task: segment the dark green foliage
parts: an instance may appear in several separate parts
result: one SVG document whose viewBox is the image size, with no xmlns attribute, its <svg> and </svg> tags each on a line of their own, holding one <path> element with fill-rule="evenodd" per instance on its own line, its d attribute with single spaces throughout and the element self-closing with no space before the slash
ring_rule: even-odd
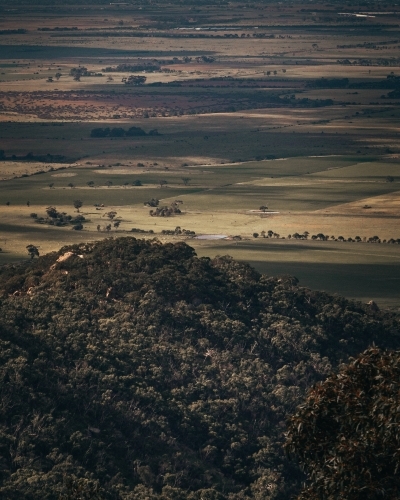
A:
<svg viewBox="0 0 400 500">
<path fill-rule="evenodd" d="M 105 128 L 96 128 L 91 130 L 90 136 L 93 138 L 116 137 L 122 137 L 126 136 L 130 137 L 137 136 L 143 136 L 147 135 L 145 131 L 139 127 L 133 126 L 126 130 L 120 127 L 116 127 L 111 129 L 109 127 Z M 155 135 L 153 130 L 152 132 L 152 135 Z"/>
<path fill-rule="evenodd" d="M 133 72 L 146 71 L 148 72 L 159 71 L 161 68 L 160 64 L 154 63 L 145 62 L 141 64 L 135 64 L 123 63 L 113 67 L 111 66 L 102 69 L 102 71 L 107 72 Z"/>
<path fill-rule="evenodd" d="M 34 218 L 35 222 L 40 224 L 44 224 L 56 226 L 61 227 L 69 225 L 82 225 L 82 222 L 86 221 L 85 217 L 81 215 L 72 216 L 67 214 L 64 212 L 59 212 L 55 207 L 51 206 L 46 208 L 47 217 L 38 217 L 37 214 L 31 214 L 30 216 Z M 80 208 L 83 204 L 79 199 L 73 202 L 75 207 L 79 211 L 78 204 Z"/>
<path fill-rule="evenodd" d="M 68 497 L 68 484 L 105 499 L 198 500 L 287 499 L 298 491 L 303 472 L 285 457 L 282 447 L 286 418 L 303 399 L 306 389 L 326 376 L 340 361 L 358 353 L 374 342 L 383 347 L 399 346 L 397 318 L 344 299 L 298 287 L 296 279 L 261 276 L 250 267 L 226 257 L 197 259 L 193 249 L 183 243 L 161 245 L 158 241 L 122 238 L 71 246 L 20 265 L 0 268 L 0 391 L 0 497 L 9 499 L 50 500 Z"/>
<path fill-rule="evenodd" d="M 316 385 L 309 393 L 307 400 L 291 418 L 286 446 L 289 452 L 297 454 L 304 468 L 309 472 L 310 484 L 303 491 L 298 499 L 338 499 L 355 500 L 388 498 L 393 500 L 400 498 L 400 351 L 383 352 L 372 347 L 322 383 Z"/>
</svg>

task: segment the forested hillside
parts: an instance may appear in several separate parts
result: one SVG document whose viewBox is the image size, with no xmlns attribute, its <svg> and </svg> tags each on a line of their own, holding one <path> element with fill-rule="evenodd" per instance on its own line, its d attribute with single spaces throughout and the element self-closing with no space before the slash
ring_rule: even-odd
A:
<svg viewBox="0 0 400 500">
<path fill-rule="evenodd" d="M 130 238 L 123 238 L 62 248 L 59 252 L 0 270 L 0 378 L 1 397 L 0 418 L 0 498 L 41 500 L 67 498 L 74 487 L 93 492 L 92 498 L 138 500 L 193 500 L 286 499 L 299 491 L 303 476 L 296 464 L 286 458 L 282 448 L 287 418 L 302 400 L 308 387 L 330 374 L 339 364 L 373 344 L 383 348 L 400 348 L 399 320 L 392 314 L 372 310 L 368 306 L 300 287 L 295 278 L 261 276 L 248 266 L 227 257 L 198 259 L 192 248 L 183 243 L 167 244 Z"/>
</svg>

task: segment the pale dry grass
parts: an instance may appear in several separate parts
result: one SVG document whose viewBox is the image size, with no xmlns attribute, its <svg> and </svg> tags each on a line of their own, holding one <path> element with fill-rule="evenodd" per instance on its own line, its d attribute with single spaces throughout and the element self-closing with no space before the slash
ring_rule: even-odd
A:
<svg viewBox="0 0 400 500">
<path fill-rule="evenodd" d="M 0 161 L 0 180 L 5 180 L 28 175 L 33 175 L 39 172 L 45 172 L 49 171 L 53 169 L 57 170 L 58 169 L 66 166 L 60 164 L 54 163 L 32 162 L 4 161 Z M 53 174 L 56 176 L 64 176 L 67 174 Z"/>
<path fill-rule="evenodd" d="M 339 205 L 323 210 L 324 213 L 339 215 L 344 214 L 348 216 L 361 216 L 364 218 L 368 218 L 371 216 L 381 216 L 400 217 L 400 191 L 396 192 L 374 197 L 367 198 L 353 202 Z M 398 220 L 394 222 L 398 225 Z M 399 229 L 399 235 L 400 233 L 400 227 Z"/>
</svg>

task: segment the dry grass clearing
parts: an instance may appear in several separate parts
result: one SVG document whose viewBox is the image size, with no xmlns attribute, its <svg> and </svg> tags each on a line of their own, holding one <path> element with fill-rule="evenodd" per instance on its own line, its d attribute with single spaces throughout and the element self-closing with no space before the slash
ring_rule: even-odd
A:
<svg viewBox="0 0 400 500">
<path fill-rule="evenodd" d="M 65 168 L 65 166 L 57 163 L 52 163 L 20 161 L 0 161 L 0 180 L 6 180 L 15 178 L 19 177 L 35 175 L 36 174 L 56 170 L 60 168 Z M 58 176 L 65 175 L 67 174 L 52 174 Z"/>
</svg>

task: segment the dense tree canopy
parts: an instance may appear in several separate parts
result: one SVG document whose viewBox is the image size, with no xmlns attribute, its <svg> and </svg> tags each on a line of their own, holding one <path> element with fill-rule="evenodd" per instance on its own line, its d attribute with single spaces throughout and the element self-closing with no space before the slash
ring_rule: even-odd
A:
<svg viewBox="0 0 400 500">
<path fill-rule="evenodd" d="M 308 472 L 310 479 L 310 485 L 304 489 L 299 499 L 338 499 L 355 500 L 388 498 L 393 500 L 400 498 L 400 351 L 382 353 L 377 347 L 368 350 L 323 382 L 316 385 L 310 392 L 306 401 L 291 419 L 286 446 L 288 450 L 297 454 Z"/>
<path fill-rule="evenodd" d="M 287 499 L 298 490 L 304 473 L 284 456 L 282 445 L 287 417 L 302 400 L 308 387 L 326 377 L 340 363 L 374 343 L 386 349 L 400 346 L 396 317 L 344 299 L 299 287 L 296 278 L 261 276 L 250 267 L 226 257 L 197 258 L 192 248 L 183 243 L 161 245 L 158 241 L 123 238 L 66 247 L 57 252 L 0 269 L 0 497 L 9 499 L 46 500 L 69 498 L 68 484 L 77 491 L 85 488 L 100 498 L 120 500 L 201 500 Z"/>
</svg>

